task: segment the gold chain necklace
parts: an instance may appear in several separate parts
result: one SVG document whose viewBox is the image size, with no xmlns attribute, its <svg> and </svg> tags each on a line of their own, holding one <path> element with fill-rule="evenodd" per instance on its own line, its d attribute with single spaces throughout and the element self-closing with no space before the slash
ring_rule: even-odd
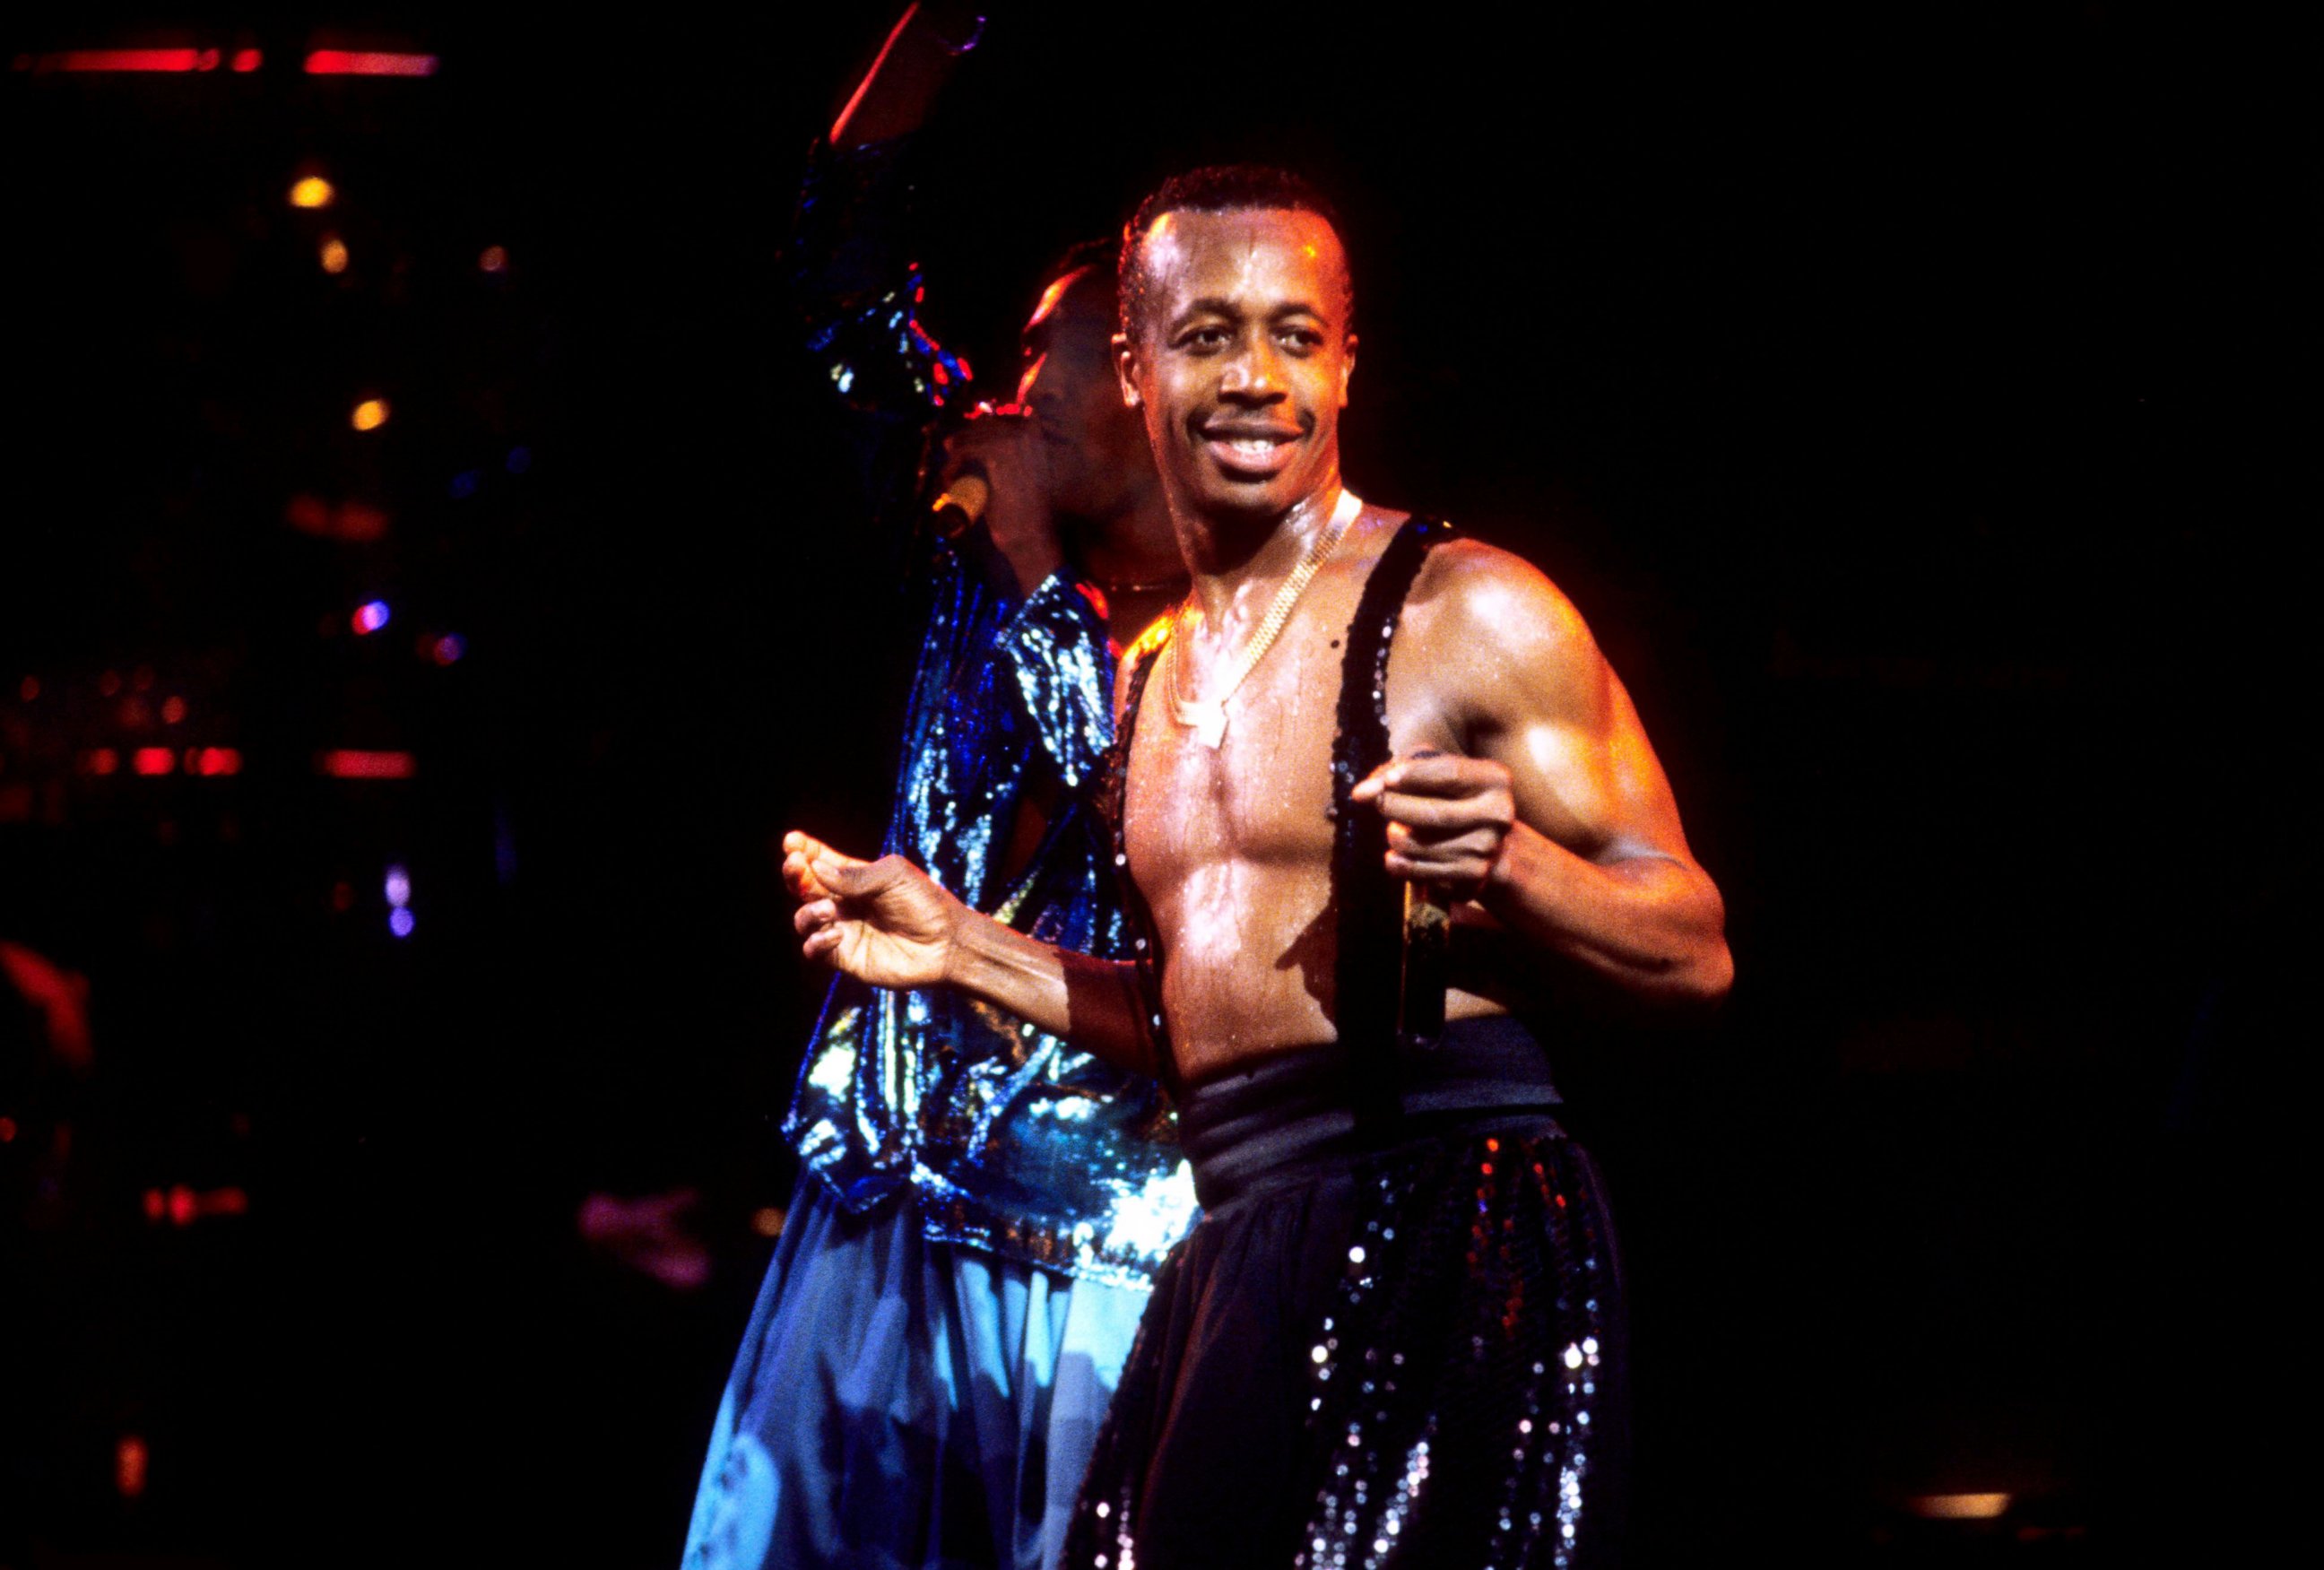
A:
<svg viewBox="0 0 2324 1570">
<path fill-rule="evenodd" d="M 1213 698 L 1197 699 L 1185 696 L 1181 644 L 1185 639 L 1185 623 L 1194 601 L 1191 594 L 1174 619 L 1173 634 L 1165 651 L 1169 660 L 1167 689 L 1176 723 L 1194 730 L 1203 744 L 1215 752 L 1222 746 L 1227 721 L 1225 704 L 1280 635 L 1301 596 L 1362 510 L 1363 503 L 1351 492 L 1343 488 L 1330 521 L 1305 557 L 1279 587 L 1257 629 L 1229 663 L 1224 681 Z"/>
</svg>

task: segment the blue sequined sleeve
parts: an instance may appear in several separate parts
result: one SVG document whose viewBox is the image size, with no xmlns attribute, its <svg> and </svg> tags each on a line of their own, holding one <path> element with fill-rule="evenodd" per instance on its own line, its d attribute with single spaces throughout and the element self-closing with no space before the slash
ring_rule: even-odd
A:
<svg viewBox="0 0 2324 1570">
<path fill-rule="evenodd" d="M 1095 780 L 1111 737 L 1111 689 L 1116 665 L 1104 621 L 1090 589 L 1062 570 L 1044 581 L 1005 623 L 994 642 L 994 652 L 1005 661 L 1044 750 L 1068 789 L 1082 790 Z"/>
</svg>

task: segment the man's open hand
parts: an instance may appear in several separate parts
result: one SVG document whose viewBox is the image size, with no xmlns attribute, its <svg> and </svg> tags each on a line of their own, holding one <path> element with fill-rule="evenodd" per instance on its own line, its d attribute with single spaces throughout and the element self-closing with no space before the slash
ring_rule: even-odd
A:
<svg viewBox="0 0 2324 1570">
<path fill-rule="evenodd" d="M 1383 764 L 1352 790 L 1351 801 L 1374 801 L 1388 822 L 1386 865 L 1392 876 L 1440 887 L 1458 900 L 1476 897 L 1497 863 L 1516 818 L 1510 772 L 1500 763 L 1484 759 L 1424 751 Z"/>
<path fill-rule="evenodd" d="M 954 936 L 967 908 L 910 863 L 893 854 L 870 863 L 847 856 L 809 836 L 794 830 L 783 837 L 785 885 L 801 903 L 794 918 L 804 954 L 872 984 L 893 988 L 929 987 L 944 983 Z"/>
</svg>

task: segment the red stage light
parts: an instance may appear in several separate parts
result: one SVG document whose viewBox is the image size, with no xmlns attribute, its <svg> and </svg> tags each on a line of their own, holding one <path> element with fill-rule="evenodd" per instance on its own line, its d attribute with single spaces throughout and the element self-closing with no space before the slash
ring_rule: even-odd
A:
<svg viewBox="0 0 2324 1570">
<path fill-rule="evenodd" d="M 124 1435 L 117 1441 L 115 1457 L 117 1492 L 125 1499 L 140 1498 L 145 1490 L 149 1465 L 149 1453 L 146 1442 L 137 1435 Z"/>
<path fill-rule="evenodd" d="M 243 766 L 243 758 L 236 748 L 203 747 L 188 750 L 185 765 L 188 772 L 205 777 L 230 776 L 239 774 Z"/>
<path fill-rule="evenodd" d="M 306 56 L 304 69 L 309 75 L 350 75 L 392 77 L 429 77 L 438 69 L 438 58 L 431 54 L 318 50 Z"/>
<path fill-rule="evenodd" d="M 107 747 L 89 750 L 81 754 L 81 767 L 85 772 L 101 776 L 111 775 L 118 771 L 121 758 L 115 749 Z"/>
<path fill-rule="evenodd" d="M 390 522 L 387 513 L 374 505 L 352 501 L 333 504 L 309 494 L 295 494 L 287 504 L 285 517 L 290 526 L 305 533 L 354 542 L 367 542 L 385 537 Z"/>
<path fill-rule="evenodd" d="M 16 68 L 39 72 L 141 73 L 177 73 L 215 69 L 217 62 L 217 50 L 172 49 L 72 50 L 35 56 L 19 56 Z"/>
<path fill-rule="evenodd" d="M 18 1126 L 13 1119 L 5 1116 L 0 1116 L 0 1144 L 13 1142 L 18 1131 Z"/>
<path fill-rule="evenodd" d="M 176 757 L 171 749 L 161 747 L 137 748 L 132 755 L 132 767 L 137 774 L 148 776 L 167 775 L 176 768 Z"/>
<path fill-rule="evenodd" d="M 146 1190 L 143 1196 L 143 1209 L 149 1222 L 158 1224 L 165 1218 L 167 1212 L 167 1200 L 163 1191 L 157 1187 Z"/>
<path fill-rule="evenodd" d="M 344 749 L 323 752 L 317 758 L 317 771 L 327 776 L 345 779 L 400 780 L 413 778 L 417 771 L 414 754 L 404 751 L 374 751 Z"/>
<path fill-rule="evenodd" d="M 196 1215 L 196 1196 L 190 1188 L 182 1184 L 171 1188 L 167 1194 L 170 1217 L 173 1224 L 180 1226 L 189 1224 Z"/>
<path fill-rule="evenodd" d="M 249 73 L 259 69 L 263 62 L 263 51 L 253 48 L 236 50 L 231 60 L 231 70 L 239 73 Z"/>
</svg>

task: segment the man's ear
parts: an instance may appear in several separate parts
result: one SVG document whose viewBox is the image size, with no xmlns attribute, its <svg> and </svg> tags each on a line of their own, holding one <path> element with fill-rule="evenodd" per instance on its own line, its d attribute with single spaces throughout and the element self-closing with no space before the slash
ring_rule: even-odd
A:
<svg viewBox="0 0 2324 1570">
<path fill-rule="evenodd" d="M 1344 341 L 1342 366 L 1340 378 L 1339 406 L 1343 409 L 1349 405 L 1349 384 L 1356 362 L 1359 339 L 1352 331 L 1346 335 Z"/>
<path fill-rule="evenodd" d="M 1116 333 L 1111 340 L 1124 406 L 1132 409 L 1142 409 L 1142 400 L 1137 385 L 1138 363 L 1135 345 L 1128 334 Z"/>
</svg>

